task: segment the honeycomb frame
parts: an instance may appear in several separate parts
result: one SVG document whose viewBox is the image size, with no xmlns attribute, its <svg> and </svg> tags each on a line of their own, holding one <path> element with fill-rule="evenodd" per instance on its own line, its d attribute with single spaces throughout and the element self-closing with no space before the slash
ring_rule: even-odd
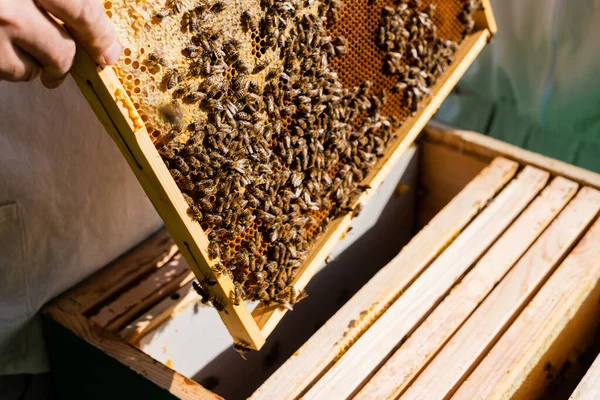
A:
<svg viewBox="0 0 600 400">
<path fill-rule="evenodd" d="M 208 239 L 200 224 L 187 214 L 188 206 L 184 197 L 160 156 L 145 125 L 132 100 L 121 83 L 114 69 L 110 67 L 101 68 L 94 64 L 83 50 L 78 49 L 72 75 L 96 114 L 123 154 L 181 251 L 198 280 L 212 279 L 217 283 L 210 288 L 212 294 L 226 306 L 219 313 L 235 342 L 252 349 L 259 350 L 268 336 L 277 325 L 287 310 L 281 307 L 261 303 L 251 312 L 245 303 L 235 305 L 233 300 L 234 284 L 229 275 L 216 273 L 208 252 Z M 488 1 L 483 0 L 483 8 L 475 14 L 475 29 L 463 40 L 455 54 L 455 59 L 432 88 L 432 95 L 415 115 L 409 116 L 397 131 L 397 138 L 390 142 L 385 154 L 364 180 L 371 188 L 364 191 L 355 201 L 353 207 L 365 203 L 383 181 L 395 163 L 410 145 L 490 38 L 496 28 Z M 299 291 L 304 288 L 337 242 L 349 228 L 353 215 L 349 213 L 332 221 L 313 243 L 310 251 L 291 285 Z"/>
</svg>

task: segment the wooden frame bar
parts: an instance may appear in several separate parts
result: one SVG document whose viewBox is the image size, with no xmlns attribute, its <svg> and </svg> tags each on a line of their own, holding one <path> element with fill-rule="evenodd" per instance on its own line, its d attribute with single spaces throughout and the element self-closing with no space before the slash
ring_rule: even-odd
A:
<svg viewBox="0 0 600 400">
<path fill-rule="evenodd" d="M 229 276 L 215 274 L 212 266 L 216 260 L 210 262 L 207 254 L 208 240 L 199 224 L 188 216 L 186 202 L 154 146 L 139 115 L 111 67 L 98 68 L 83 51 L 79 48 L 72 71 L 73 77 L 98 117 L 125 157 L 148 196 L 160 215 L 195 276 L 200 280 L 211 278 L 218 282 L 209 290 L 227 307 L 219 313 L 235 341 L 259 350 L 287 310 L 274 306 L 260 305 L 251 313 L 245 304 L 235 305 L 233 301 L 233 282 Z M 365 191 L 355 204 L 364 204 L 380 184 L 401 155 L 410 145 L 488 41 L 491 32 L 483 28 L 466 37 L 457 50 L 455 60 L 432 89 L 433 95 L 416 116 L 408 118 L 398 133 L 398 138 L 365 181 L 374 189 Z M 314 244 L 313 249 L 305 261 L 292 285 L 298 289 L 303 289 L 341 236 L 350 226 L 352 216 L 348 215 L 333 222 Z M 488 21 L 492 13 L 485 13 L 483 21 Z M 488 22 L 485 27 L 493 27 Z"/>
<path fill-rule="evenodd" d="M 503 398 L 530 399 L 541 392 L 548 373 L 565 362 L 575 350 L 582 351 L 591 340 L 598 326 L 598 316 L 600 312 L 600 231 L 600 220 L 597 220 L 570 254 L 508 330 L 456 392 L 453 399 L 474 398 L 497 399 Z M 592 388 L 584 395 L 586 387 L 597 377 L 598 361 L 586 377 L 571 399 L 598 398 L 599 387 Z M 529 340 L 521 340 L 525 336 Z"/>
<path fill-rule="evenodd" d="M 369 328 L 313 386 L 302 399 L 337 398 L 349 398 L 369 378 L 378 365 L 386 359 L 398 343 L 398 339 L 402 342 L 447 293 L 451 288 L 486 251 L 546 184 L 548 173 L 527 166 L 482 212 L 387 310 Z"/>
<path fill-rule="evenodd" d="M 434 359 L 417 378 L 400 398 L 405 399 L 421 399 L 424 395 L 429 399 L 446 399 L 453 394 L 461 383 L 519 314 L 547 278 L 567 255 L 596 217 L 600 209 L 600 192 L 591 188 L 583 188 L 566 207 L 504 278 L 485 299 Z M 453 368 L 442 368 L 451 364 Z"/>
<path fill-rule="evenodd" d="M 455 332 L 524 253 L 559 213 L 575 194 L 578 185 L 559 176 L 549 185 L 498 240 L 477 264 L 428 317 L 363 388 L 354 399 L 380 399 L 397 398 L 413 381 Z"/>
</svg>

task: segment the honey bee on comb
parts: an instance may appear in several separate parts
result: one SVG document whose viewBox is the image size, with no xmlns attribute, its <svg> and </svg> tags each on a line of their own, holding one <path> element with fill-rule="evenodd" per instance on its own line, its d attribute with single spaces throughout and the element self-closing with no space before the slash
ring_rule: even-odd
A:
<svg viewBox="0 0 600 400">
<path fill-rule="evenodd" d="M 145 123 L 159 153 L 185 198 L 188 216 L 199 223 L 208 239 L 207 255 L 216 279 L 224 275 L 232 277 L 235 289 L 228 299 L 215 299 L 209 291 L 212 278 L 194 285 L 205 301 L 222 310 L 226 305 L 258 300 L 288 309 L 307 295 L 292 285 L 318 237 L 335 218 L 360 212 L 359 196 L 370 187 L 367 178 L 395 141 L 397 129 L 428 100 L 433 85 L 452 62 L 458 44 L 474 27 L 473 13 L 481 7 L 477 0 L 367 2 L 331 0 L 263 0 L 238 6 L 226 0 L 178 0 L 155 3 L 130 0 L 111 0 L 111 18 L 120 30 L 129 55 L 121 61 L 115 70 Z"/>
</svg>

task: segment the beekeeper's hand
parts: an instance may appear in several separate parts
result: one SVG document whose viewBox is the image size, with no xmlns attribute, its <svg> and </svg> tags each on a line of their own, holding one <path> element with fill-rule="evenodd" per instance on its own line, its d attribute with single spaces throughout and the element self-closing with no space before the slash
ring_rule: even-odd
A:
<svg viewBox="0 0 600 400">
<path fill-rule="evenodd" d="M 115 30 L 103 9 L 102 1 L 96 0 L 20 0 L 0 0 L 0 79 L 15 82 L 33 80 L 39 73 L 42 83 L 49 88 L 58 87 L 64 80 L 71 67 L 75 53 L 75 41 L 82 45 L 93 59 L 104 65 L 114 64 L 122 51 Z M 51 18 L 47 11 L 65 23 L 70 34 Z"/>
</svg>

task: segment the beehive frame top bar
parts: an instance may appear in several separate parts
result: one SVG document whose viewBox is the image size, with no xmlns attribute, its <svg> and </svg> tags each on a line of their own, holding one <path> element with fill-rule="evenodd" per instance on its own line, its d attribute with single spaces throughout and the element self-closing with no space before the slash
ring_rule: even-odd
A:
<svg viewBox="0 0 600 400">
<path fill-rule="evenodd" d="M 321 228 L 322 232 L 311 239 L 304 258 L 288 274 L 279 288 L 260 289 L 257 271 L 229 273 L 221 263 L 219 256 L 223 248 L 214 245 L 215 229 L 190 212 L 190 197 L 194 192 L 186 191 L 172 166 L 180 161 L 165 159 L 165 145 L 174 140 L 184 144 L 193 137 L 195 128 L 205 129 L 186 119 L 192 129 L 173 126 L 181 123 L 176 115 L 178 110 L 164 110 L 161 106 L 165 92 L 187 107 L 195 102 L 194 94 L 186 100 L 178 100 L 175 87 L 170 87 L 173 68 L 160 74 L 162 88 L 152 105 L 158 112 L 151 116 L 138 99 L 144 93 L 134 93 L 136 89 L 126 83 L 140 78 L 123 76 L 124 67 L 100 69 L 80 50 L 72 73 L 77 83 L 99 118 L 126 158 L 199 281 L 201 293 L 220 310 L 220 314 L 234 339 L 242 347 L 259 349 L 287 309 L 280 305 L 298 298 L 309 280 L 351 221 L 352 213 L 346 212 L 342 217 L 328 216 L 329 223 Z M 393 164 L 410 144 L 488 40 L 493 23 L 489 22 L 489 4 L 485 3 L 485 8 L 474 15 L 475 31 L 464 38 L 453 55 L 454 60 L 429 90 L 431 95 L 425 98 L 422 108 L 415 108 L 412 115 L 392 112 L 404 121 L 386 140 L 385 149 L 372 167 L 365 171 L 362 191 L 336 204 L 350 210 L 363 203 L 382 181 Z M 366 13 L 367 20 L 379 21 L 382 4 L 374 6 L 371 11 L 360 10 L 351 3 L 339 10 L 339 18 L 342 24 L 351 24 L 350 13 Z M 248 287 L 258 300 L 264 296 L 267 302 L 258 306 L 252 314 L 242 301 L 240 291 Z M 340 56 L 338 64 L 340 79 L 344 85 L 353 80 L 350 67 L 343 64 L 344 56 Z M 304 174 L 293 168 L 285 184 L 302 187 Z M 132 50 L 127 48 L 123 63 L 147 70 L 151 67 L 133 59 Z M 172 7 L 184 7 L 178 3 L 169 3 L 157 7 L 156 18 L 167 9 L 169 13 L 185 12 Z M 119 2 L 106 2 L 105 7 L 110 16 L 117 16 Z M 221 104 L 213 101 L 203 105 L 210 122 L 211 112 Z M 260 234 L 277 243 L 277 236 L 271 226 Z M 281 279 L 280 269 L 267 270 L 267 264 L 263 266 L 265 273 Z M 350 52 L 356 44 L 351 37 L 349 43 L 335 42 L 337 46 L 347 45 Z M 300 113 L 286 123 L 294 127 L 302 117 Z M 265 66 L 259 73 L 264 82 L 270 70 Z M 381 71 L 379 67 L 373 74 L 376 87 Z M 151 61 L 157 59 L 152 51 L 143 51 Z M 266 254 L 272 258 L 274 245 L 268 244 Z M 247 165 L 240 161 L 231 168 L 245 169 Z M 283 68 L 277 77 L 287 82 L 286 74 Z M 395 82 L 399 79 L 392 76 L 387 82 Z M 238 124 L 247 120 L 238 115 Z M 191 49 L 184 50 L 190 59 Z M 161 123 L 162 130 L 153 127 Z M 176 128 L 186 132 L 179 135 Z M 252 185 L 241 191 L 252 190 Z M 209 214 L 222 217 L 218 212 Z M 274 51 L 268 48 L 265 54 Z"/>
</svg>

